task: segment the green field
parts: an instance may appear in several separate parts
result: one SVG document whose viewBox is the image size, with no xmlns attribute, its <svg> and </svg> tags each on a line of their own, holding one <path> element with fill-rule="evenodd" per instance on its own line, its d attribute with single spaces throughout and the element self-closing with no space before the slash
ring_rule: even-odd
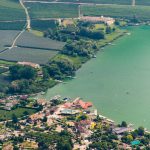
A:
<svg viewBox="0 0 150 150">
<path fill-rule="evenodd" d="M 23 112 L 24 113 L 26 111 L 30 114 L 32 114 L 36 112 L 36 110 L 35 109 L 23 108 L 17 108 L 17 109 L 9 111 L 5 110 L 1 110 L 0 108 L 0 120 L 6 120 L 11 119 L 13 114 L 14 114 L 19 118 L 24 116 Z"/>
<path fill-rule="evenodd" d="M 25 17 L 25 13 L 23 9 L 19 3 L 20 2 L 16 2 L 13 0 L 0 0 L 0 21 L 7 20 L 9 21 L 12 20 L 10 21 L 15 20 L 25 20 L 26 16 Z"/>
<path fill-rule="evenodd" d="M 24 27 L 26 23 L 26 21 L 15 21 L 13 22 L 0 22 L 0 30 L 22 30 Z"/>
<path fill-rule="evenodd" d="M 47 4 L 41 3 L 43 4 L 39 3 L 25 3 L 26 7 L 28 7 L 29 12 L 31 19 L 49 18 L 69 18 L 78 17 L 78 5 L 74 5 L 58 4 L 49 4 L 45 3 Z"/>
<path fill-rule="evenodd" d="M 150 6 L 137 6 L 135 7 L 123 5 L 108 5 L 106 6 L 83 6 L 81 7 L 82 11 L 82 12 L 84 15 L 93 16 L 102 16 L 100 15 L 106 16 L 118 18 L 120 18 L 133 19 L 133 18 L 135 15 L 138 19 L 143 20 L 150 20 L 150 15 L 147 14 L 150 14 Z"/>
<path fill-rule="evenodd" d="M 127 5 L 131 5 L 132 4 L 132 0 L 58 0 L 56 1 L 65 2 L 71 2 L 80 3 L 78 2 L 85 3 L 91 3 L 106 4 L 114 4 Z M 150 1 L 148 0 L 136 0 L 136 5 L 147 5 L 145 6 L 150 5 Z M 47 0 L 45 0 L 50 2 L 55 0 Z M 36 1 L 40 1 L 42 0 L 38 0 Z M 33 0 L 29 0 L 31 1 Z"/>
<path fill-rule="evenodd" d="M 52 20 L 31 20 L 31 25 L 32 29 L 39 30 L 43 31 L 48 29 L 49 28 L 55 28 L 56 26 L 56 21 Z"/>
</svg>

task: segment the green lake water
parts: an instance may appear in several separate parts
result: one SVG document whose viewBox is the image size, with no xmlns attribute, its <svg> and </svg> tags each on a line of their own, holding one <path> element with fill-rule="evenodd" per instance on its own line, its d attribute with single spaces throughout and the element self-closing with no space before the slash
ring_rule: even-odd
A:
<svg viewBox="0 0 150 150">
<path fill-rule="evenodd" d="M 129 27 L 129 31 L 132 35 L 127 35 L 115 41 L 113 45 L 108 46 L 102 51 L 97 54 L 97 58 L 89 61 L 77 72 L 76 78 L 69 81 L 65 84 L 60 84 L 51 89 L 49 89 L 45 97 L 49 99 L 49 98 L 58 94 L 67 97 L 75 98 L 76 97 L 82 97 L 84 100 L 93 102 L 93 103 L 100 113 L 114 120 L 119 123 L 123 120 L 127 121 L 129 123 L 133 123 L 136 127 L 141 125 L 146 128 L 150 129 L 150 26 L 142 26 L 138 27 Z"/>
</svg>

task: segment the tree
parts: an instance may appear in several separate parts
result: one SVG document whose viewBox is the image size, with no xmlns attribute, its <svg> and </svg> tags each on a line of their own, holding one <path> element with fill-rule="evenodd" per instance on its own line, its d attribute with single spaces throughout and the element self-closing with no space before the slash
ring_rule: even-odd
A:
<svg viewBox="0 0 150 150">
<path fill-rule="evenodd" d="M 21 79 L 33 79 L 37 76 L 37 72 L 36 69 L 32 68 L 34 67 L 28 66 L 14 65 L 9 68 L 10 73 L 10 77 L 14 80 Z"/>
<path fill-rule="evenodd" d="M 13 123 L 17 123 L 18 121 L 18 119 L 16 115 L 14 114 L 12 114 L 12 121 Z"/>
<path fill-rule="evenodd" d="M 45 115 L 42 121 L 44 122 L 47 122 L 47 117 Z"/>
<path fill-rule="evenodd" d="M 127 127 L 127 123 L 124 121 L 122 121 L 121 126 L 122 127 Z"/>
<path fill-rule="evenodd" d="M 138 133 L 138 135 L 143 136 L 144 134 L 144 128 L 143 127 L 139 127 L 137 131 Z"/>
</svg>

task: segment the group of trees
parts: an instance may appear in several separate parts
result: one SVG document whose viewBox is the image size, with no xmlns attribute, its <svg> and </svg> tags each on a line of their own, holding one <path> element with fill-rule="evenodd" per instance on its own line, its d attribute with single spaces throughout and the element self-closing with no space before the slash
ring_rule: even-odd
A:
<svg viewBox="0 0 150 150">
<path fill-rule="evenodd" d="M 96 43 L 89 41 L 81 40 L 73 43 L 69 42 L 68 42 L 65 46 L 61 53 L 72 56 L 76 57 L 77 56 L 86 57 L 90 58 L 93 54 L 94 55 L 95 52 L 98 51 L 98 47 L 97 47 Z"/>
<path fill-rule="evenodd" d="M 26 66 L 18 65 L 14 65 L 9 68 L 10 76 L 12 80 L 25 79 L 33 79 L 37 76 L 37 72 L 36 69 L 32 68 L 34 67 Z"/>
<path fill-rule="evenodd" d="M 75 74 L 76 69 L 73 63 L 70 59 L 64 58 L 60 58 L 62 59 L 55 59 L 51 61 L 50 61 L 49 65 L 46 66 L 46 68 L 50 76 L 56 79 L 62 79 L 68 76 L 74 76 Z"/>
<path fill-rule="evenodd" d="M 69 131 L 64 130 L 64 131 L 59 132 L 61 133 L 56 132 L 52 132 L 48 134 L 46 133 L 36 132 L 28 133 L 27 132 L 26 137 L 30 137 L 30 138 L 34 137 L 38 143 L 39 149 L 49 149 L 50 146 L 51 149 L 66 150 L 72 150 L 73 146 L 72 137 L 71 133 L 67 132 Z"/>
</svg>

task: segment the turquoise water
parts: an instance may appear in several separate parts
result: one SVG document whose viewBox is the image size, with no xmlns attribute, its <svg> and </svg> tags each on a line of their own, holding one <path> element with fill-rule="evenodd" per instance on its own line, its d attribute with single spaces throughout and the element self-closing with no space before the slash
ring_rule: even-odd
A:
<svg viewBox="0 0 150 150">
<path fill-rule="evenodd" d="M 67 97 L 72 97 L 72 98 L 80 96 L 81 97 L 88 101 L 91 101 L 95 105 L 99 112 L 108 117 L 118 122 L 125 120 L 129 123 L 132 123 L 136 126 L 143 126 L 150 129 L 150 26 L 141 26 L 139 27 L 131 27 L 128 29 L 131 35 L 127 35 L 115 41 L 113 45 L 108 46 L 102 51 L 97 54 L 97 58 L 89 61 L 77 72 L 77 78 L 69 81 L 65 84 L 60 84 L 51 89 L 49 89 L 45 97 L 50 99 L 50 97 L 58 94 Z"/>
</svg>

